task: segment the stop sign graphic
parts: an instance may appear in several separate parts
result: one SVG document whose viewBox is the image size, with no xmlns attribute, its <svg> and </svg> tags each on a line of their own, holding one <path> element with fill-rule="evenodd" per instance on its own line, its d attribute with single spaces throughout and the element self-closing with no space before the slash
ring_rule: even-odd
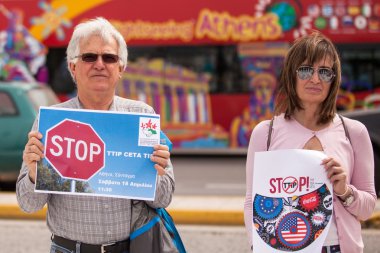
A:
<svg viewBox="0 0 380 253">
<path fill-rule="evenodd" d="M 82 122 L 66 119 L 51 128 L 46 133 L 45 157 L 52 166 L 62 177 L 83 180 L 88 180 L 105 166 L 105 144 L 100 137 L 92 127 L 91 125 Z"/>
</svg>

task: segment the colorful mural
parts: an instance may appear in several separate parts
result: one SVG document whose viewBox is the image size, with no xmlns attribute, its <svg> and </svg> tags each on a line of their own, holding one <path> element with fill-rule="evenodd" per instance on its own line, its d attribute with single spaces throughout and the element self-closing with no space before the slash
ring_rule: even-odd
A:
<svg viewBox="0 0 380 253">
<path fill-rule="evenodd" d="M 23 9 L 28 30 L 37 39 L 49 47 L 66 46 L 74 25 L 82 20 L 102 16 L 109 19 L 122 33 L 129 45 L 176 45 L 185 43 L 198 44 L 211 43 L 215 44 L 226 43 L 238 43 L 262 41 L 291 41 L 313 29 L 320 30 L 334 41 L 339 43 L 350 42 L 380 42 L 380 2 L 376 0 L 339 1 L 287 0 L 239 0 L 234 2 L 213 0 L 205 1 L 181 1 L 180 6 L 178 1 L 172 0 L 163 0 L 159 1 L 147 0 L 128 2 L 121 0 L 102 0 L 82 1 L 68 0 L 34 1 L 0 1 L 9 9 Z M 0 29 L 4 29 L 4 19 L 0 17 Z M 179 7 L 173 12 L 170 7 Z"/>
<path fill-rule="evenodd" d="M 271 117 L 273 109 L 274 90 L 282 61 L 289 43 L 295 39 L 312 30 L 320 30 L 337 44 L 380 43 L 380 0 L 335 1 L 291 0 L 238 0 L 233 2 L 212 0 L 204 1 L 144 0 L 131 2 L 120 0 L 105 0 L 77 1 L 73 0 L 9 1 L 0 1 L 0 79 L 6 79 L 48 82 L 44 66 L 47 50 L 53 48 L 65 48 L 75 25 L 84 20 L 100 16 L 107 18 L 120 30 L 129 46 L 225 45 L 238 45 L 241 65 L 249 79 L 249 94 L 226 94 L 216 102 L 211 100 L 219 94 L 209 94 L 209 76 L 203 73 L 195 73 L 183 67 L 173 65 L 161 59 L 149 60 L 141 60 L 129 64 L 118 90 L 119 95 L 144 101 L 153 106 L 162 117 L 162 125 L 176 147 L 243 147 L 247 145 L 251 130 L 260 121 Z M 379 83 L 369 80 L 366 71 L 360 71 L 360 78 L 355 79 L 350 76 L 358 65 L 352 64 L 342 77 L 344 90 L 338 95 L 338 109 L 351 110 L 361 107 L 379 106 Z M 237 112 L 222 123 L 230 111 L 231 103 Z M 359 87 L 360 92 L 351 92 Z"/>
<path fill-rule="evenodd" d="M 213 124 L 212 119 L 209 92 L 209 75 L 205 73 L 197 73 L 183 67 L 174 65 L 164 61 L 163 59 L 157 59 L 151 60 L 141 59 L 136 62 L 130 63 L 124 73 L 120 84 L 117 89 L 117 94 L 124 97 L 140 100 L 150 104 L 161 116 L 161 127 L 176 147 L 188 148 L 205 147 L 215 148 L 228 147 L 228 133 L 223 130 L 220 126 Z"/>
<path fill-rule="evenodd" d="M 24 14 L 22 10 L 16 9 L 8 10 L 4 5 L 0 4 L 0 12 L 7 20 L 8 25 L 5 30 L 0 31 L 0 80 L 6 80 L 4 81 L 15 80 L 32 82 L 36 81 L 35 76 L 41 81 L 46 81 L 46 77 L 43 78 L 41 68 L 44 67 L 47 50 L 46 47 L 33 37 L 23 23 L 23 18 Z"/>
<path fill-rule="evenodd" d="M 277 83 L 278 72 L 281 68 L 284 57 L 289 47 L 289 43 L 254 43 L 250 44 L 241 44 L 239 47 L 239 53 L 242 65 L 244 70 L 248 75 L 250 79 L 249 86 L 250 93 L 249 104 L 243 111 L 241 115 L 239 115 L 232 121 L 230 129 L 230 147 L 244 147 L 248 146 L 249 141 L 252 130 L 256 124 L 263 120 L 271 118 L 273 113 L 274 93 Z"/>
</svg>

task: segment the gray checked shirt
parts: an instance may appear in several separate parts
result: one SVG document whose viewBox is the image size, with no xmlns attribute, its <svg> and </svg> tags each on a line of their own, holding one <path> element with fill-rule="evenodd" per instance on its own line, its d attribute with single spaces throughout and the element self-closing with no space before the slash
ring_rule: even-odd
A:
<svg viewBox="0 0 380 253">
<path fill-rule="evenodd" d="M 48 227 L 53 234 L 73 240 L 85 243 L 94 244 L 103 244 L 128 239 L 130 232 L 131 206 L 131 200 L 127 199 L 93 196 L 86 196 L 55 194 L 41 193 L 34 192 L 34 185 L 29 179 L 27 166 L 23 163 L 17 182 L 16 191 L 18 203 L 22 210 L 30 213 L 35 212 L 41 209 L 47 204 L 48 209 L 47 214 L 47 223 Z M 175 186 L 173 168 L 171 162 L 166 168 L 166 174 L 162 176 L 157 176 L 157 186 L 154 201 L 146 201 L 151 207 L 167 207 L 171 201 Z M 109 111 L 118 111 L 142 113 L 155 113 L 153 109 L 143 102 L 121 98 L 116 95 Z M 79 99 L 76 97 L 68 101 L 54 106 L 54 107 L 83 109 Z M 31 130 L 37 130 L 37 118 Z"/>
</svg>

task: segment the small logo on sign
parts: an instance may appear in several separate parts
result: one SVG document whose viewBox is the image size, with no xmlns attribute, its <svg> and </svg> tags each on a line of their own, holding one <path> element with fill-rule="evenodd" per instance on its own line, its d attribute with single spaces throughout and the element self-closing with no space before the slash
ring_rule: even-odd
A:
<svg viewBox="0 0 380 253">
<path fill-rule="evenodd" d="M 141 122 L 141 126 L 140 127 L 142 131 L 145 135 L 146 137 L 150 137 L 157 134 L 157 124 L 152 122 L 152 119 L 149 119 L 148 122 Z"/>
<path fill-rule="evenodd" d="M 311 218 L 312 222 L 315 226 L 322 226 L 326 219 L 325 214 L 322 212 L 318 211 L 314 213 L 313 213 Z"/>
<path fill-rule="evenodd" d="M 283 187 L 284 192 L 289 193 L 287 194 L 293 193 L 297 190 L 298 184 L 298 182 L 296 178 L 292 177 L 289 177 L 285 178 L 282 184 L 282 189 Z"/>
<path fill-rule="evenodd" d="M 140 117 L 139 126 L 139 138 L 138 143 L 139 141 L 139 146 L 153 146 L 157 144 L 159 144 L 159 140 L 160 134 L 159 136 L 160 128 L 160 123 L 159 118 L 154 118 Z"/>
</svg>

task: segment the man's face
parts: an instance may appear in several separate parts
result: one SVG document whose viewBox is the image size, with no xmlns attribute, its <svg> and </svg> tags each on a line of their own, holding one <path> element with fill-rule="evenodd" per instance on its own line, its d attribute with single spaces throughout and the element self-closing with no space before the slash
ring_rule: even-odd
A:
<svg viewBox="0 0 380 253">
<path fill-rule="evenodd" d="M 113 39 L 108 43 L 102 40 L 101 37 L 95 35 L 80 41 L 80 55 L 87 53 L 99 54 L 98 59 L 94 62 L 85 62 L 79 57 L 76 63 L 70 63 L 70 68 L 74 76 L 77 85 L 79 98 L 84 101 L 95 102 L 104 99 L 109 100 L 114 94 L 117 83 L 121 76 L 122 68 L 118 61 L 114 63 L 105 63 L 99 55 L 105 53 L 118 55 L 118 45 L 115 39 Z"/>
</svg>

